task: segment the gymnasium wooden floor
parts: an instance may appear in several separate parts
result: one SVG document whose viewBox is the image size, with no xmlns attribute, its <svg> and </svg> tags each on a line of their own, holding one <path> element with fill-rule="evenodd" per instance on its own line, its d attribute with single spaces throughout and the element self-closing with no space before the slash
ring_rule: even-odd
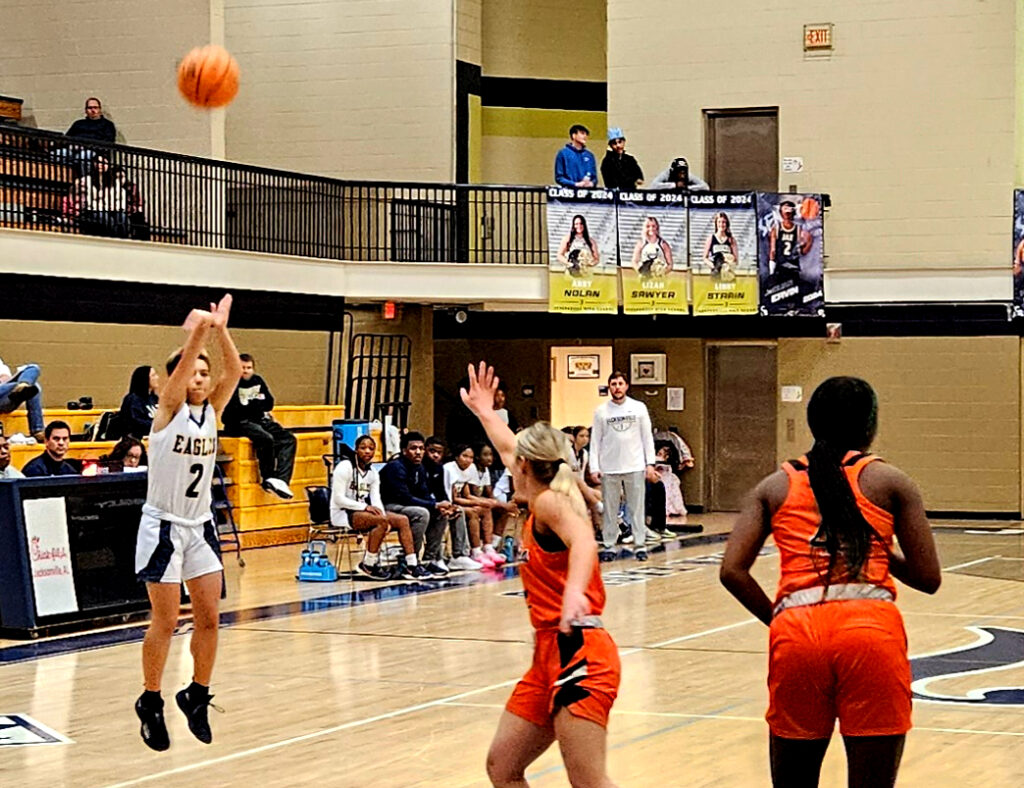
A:
<svg viewBox="0 0 1024 788">
<path fill-rule="evenodd" d="M 224 714 L 211 713 L 215 744 L 206 747 L 192 738 L 176 708 L 168 709 L 172 749 L 153 754 L 140 741 L 132 703 L 141 688 L 138 641 L 111 645 L 67 638 L 68 652 L 36 656 L 21 643 L 0 640 L 0 715 L 26 714 L 72 742 L 0 748 L 0 786 L 340 786 L 393 788 L 487 786 L 483 760 L 503 702 L 531 658 L 530 631 L 517 577 L 453 587 L 417 586 L 421 592 L 353 595 L 349 581 L 327 586 L 295 583 L 296 547 L 248 552 L 244 571 L 228 560 L 229 609 L 236 613 L 223 628 L 214 691 Z M 654 553 L 646 566 L 627 558 L 604 566 L 609 599 L 604 621 L 622 649 L 623 684 L 609 727 L 609 769 L 619 786 L 768 786 L 765 713 L 766 633 L 717 583 L 717 557 L 724 543 L 707 541 Z M 1024 534 L 1019 523 L 947 523 L 936 531 L 946 572 L 942 589 L 933 598 L 902 588 L 900 599 L 914 657 L 992 641 L 975 650 L 918 663 L 932 679 L 921 691 L 960 700 L 915 702 L 915 729 L 909 736 L 899 784 L 909 786 L 1019 786 L 1024 777 Z M 164 691 L 167 702 L 190 678 L 186 636 L 173 643 Z M 568 785 L 555 747 L 537 761 L 528 774 L 533 786 Z M 837 736 L 825 760 L 822 786 L 845 786 L 845 759 Z M 770 545 L 756 567 L 761 581 L 773 588 L 778 562 Z M 728 530 L 729 516 L 696 517 L 713 534 Z M 988 695 L 1015 703 L 978 703 L 985 688 L 1016 688 Z"/>
</svg>

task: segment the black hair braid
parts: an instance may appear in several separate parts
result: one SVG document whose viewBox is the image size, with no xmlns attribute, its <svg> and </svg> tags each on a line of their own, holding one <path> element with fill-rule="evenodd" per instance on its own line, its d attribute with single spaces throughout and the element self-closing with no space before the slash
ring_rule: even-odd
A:
<svg viewBox="0 0 1024 788">
<path fill-rule="evenodd" d="M 824 549 L 830 555 L 826 585 L 836 579 L 841 582 L 858 580 L 867 562 L 872 541 L 877 535 L 859 507 L 842 464 L 847 452 L 867 449 L 873 439 L 877 425 L 877 399 L 869 384 L 859 378 L 835 377 L 827 380 L 816 389 L 808 406 L 808 422 L 816 441 L 808 454 L 808 477 L 821 517 L 819 529 L 811 541 L 811 547 Z"/>
</svg>

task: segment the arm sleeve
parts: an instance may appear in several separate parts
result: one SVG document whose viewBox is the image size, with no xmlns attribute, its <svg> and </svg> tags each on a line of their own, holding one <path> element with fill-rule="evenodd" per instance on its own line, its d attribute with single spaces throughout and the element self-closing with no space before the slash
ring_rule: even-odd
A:
<svg viewBox="0 0 1024 788">
<path fill-rule="evenodd" d="M 645 466 L 657 464 L 657 459 L 654 447 L 653 430 L 650 418 L 649 412 L 644 405 L 641 417 L 641 437 L 643 442 L 644 462 Z"/>
<path fill-rule="evenodd" d="M 370 481 L 369 491 L 370 503 L 373 506 L 384 512 L 384 504 L 383 504 L 380 492 L 380 478 L 378 472 L 373 472 Z"/>
<path fill-rule="evenodd" d="M 353 467 L 349 461 L 342 461 L 336 467 L 332 476 L 331 494 L 333 502 L 338 508 L 351 511 L 361 511 L 366 508 L 366 504 L 347 496 L 353 473 Z"/>
<path fill-rule="evenodd" d="M 590 439 L 590 450 L 589 463 L 591 473 L 595 473 L 600 472 L 599 458 L 600 454 L 600 446 L 603 435 L 603 420 L 601 417 L 600 407 L 595 412 Z"/>
<path fill-rule="evenodd" d="M 275 404 L 275 400 L 268 386 L 264 379 L 262 386 L 264 395 L 264 399 L 261 403 L 261 407 L 266 414 L 273 410 Z"/>
<path fill-rule="evenodd" d="M 567 172 L 564 150 L 558 152 L 555 159 L 554 174 L 556 183 L 563 186 L 574 187 L 576 183 L 570 179 Z"/>
<path fill-rule="evenodd" d="M 690 173 L 688 183 L 690 191 L 710 191 L 710 187 L 709 184 L 700 178 Z"/>
</svg>

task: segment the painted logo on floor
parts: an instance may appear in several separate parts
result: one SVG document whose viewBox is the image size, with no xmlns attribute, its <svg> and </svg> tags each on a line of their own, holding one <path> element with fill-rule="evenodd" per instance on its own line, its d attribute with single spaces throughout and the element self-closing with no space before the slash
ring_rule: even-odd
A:
<svg viewBox="0 0 1024 788">
<path fill-rule="evenodd" d="M 976 642 L 965 646 L 917 657 L 911 660 L 912 678 L 911 688 L 914 700 L 975 705 L 1024 706 L 1024 686 L 1012 687 L 992 685 L 992 678 L 983 674 L 1024 666 L 1024 631 L 992 626 L 966 628 L 977 636 Z M 968 676 L 974 677 L 975 686 L 960 694 L 949 694 L 930 689 L 930 685 L 940 680 Z"/>
<path fill-rule="evenodd" d="M 72 740 L 62 735 L 24 714 L 0 714 L 0 747 L 7 746 L 29 746 L 55 744 L 73 743 Z"/>
</svg>

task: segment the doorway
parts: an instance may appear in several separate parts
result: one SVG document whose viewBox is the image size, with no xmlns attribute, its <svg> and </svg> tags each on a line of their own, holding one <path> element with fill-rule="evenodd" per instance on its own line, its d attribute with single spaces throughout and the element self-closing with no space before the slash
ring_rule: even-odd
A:
<svg viewBox="0 0 1024 788">
<path fill-rule="evenodd" d="M 776 348 L 774 344 L 714 344 L 708 346 L 707 355 L 709 406 L 707 481 L 711 508 L 716 511 L 738 511 L 745 494 L 776 466 L 777 372 Z"/>
<path fill-rule="evenodd" d="M 576 425 L 591 425 L 595 409 L 607 399 L 606 387 L 608 375 L 612 372 L 613 350 L 610 346 L 554 346 L 550 348 L 551 412 L 551 424 L 557 428 Z"/>
<path fill-rule="evenodd" d="M 778 140 L 778 107 L 742 109 L 704 110 L 705 122 L 706 179 L 713 190 L 721 191 L 728 190 L 778 192 L 779 145 Z"/>
</svg>

